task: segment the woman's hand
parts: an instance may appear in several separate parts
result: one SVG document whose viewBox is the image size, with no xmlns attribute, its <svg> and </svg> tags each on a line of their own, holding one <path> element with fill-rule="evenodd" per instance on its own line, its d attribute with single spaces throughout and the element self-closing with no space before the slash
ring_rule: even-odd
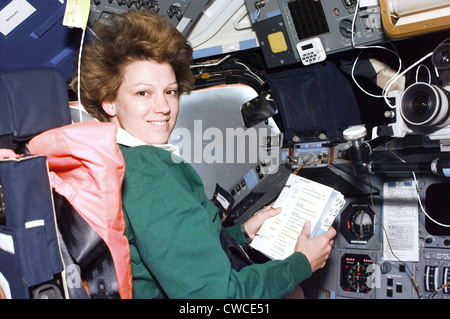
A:
<svg viewBox="0 0 450 319">
<path fill-rule="evenodd" d="M 329 228 L 328 231 L 314 238 L 309 238 L 311 230 L 311 226 L 310 222 L 306 222 L 303 227 L 301 233 L 298 238 L 296 245 L 295 250 L 304 254 L 307 258 L 311 266 L 312 272 L 324 267 L 328 258 L 331 252 L 334 241 L 334 237 L 336 236 L 336 230 L 332 227 Z"/>
<path fill-rule="evenodd" d="M 281 208 L 274 208 L 267 206 L 255 214 L 244 223 L 245 229 L 250 239 L 253 240 L 256 234 L 266 219 L 277 215 L 281 212 Z"/>
</svg>

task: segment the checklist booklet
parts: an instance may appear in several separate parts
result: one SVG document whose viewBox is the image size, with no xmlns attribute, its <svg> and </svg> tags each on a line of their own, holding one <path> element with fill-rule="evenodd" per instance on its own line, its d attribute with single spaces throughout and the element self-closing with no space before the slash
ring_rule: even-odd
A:
<svg viewBox="0 0 450 319">
<path fill-rule="evenodd" d="M 282 207 L 282 212 L 278 215 L 266 220 L 250 245 L 255 249 L 272 259 L 284 259 L 293 253 L 299 235 L 305 222 L 310 221 L 311 225 L 311 233 L 310 238 L 315 237 L 327 231 L 332 224 L 335 218 L 345 204 L 344 196 L 339 192 L 330 187 L 291 173 L 285 185 L 285 186 L 272 206 L 275 208 Z"/>
</svg>

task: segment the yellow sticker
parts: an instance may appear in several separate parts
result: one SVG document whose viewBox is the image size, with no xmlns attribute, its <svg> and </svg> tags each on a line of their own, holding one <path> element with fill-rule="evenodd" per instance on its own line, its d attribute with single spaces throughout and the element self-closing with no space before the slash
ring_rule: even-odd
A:
<svg viewBox="0 0 450 319">
<path fill-rule="evenodd" d="M 77 27 L 82 29 L 86 28 L 90 10 L 90 0 L 67 0 L 64 18 L 63 21 L 63 25 L 70 27 Z"/>
<path fill-rule="evenodd" d="M 287 51 L 287 46 L 284 35 L 280 30 L 279 32 L 273 33 L 268 35 L 268 39 L 270 46 L 271 49 L 273 53 L 277 53 Z"/>
</svg>

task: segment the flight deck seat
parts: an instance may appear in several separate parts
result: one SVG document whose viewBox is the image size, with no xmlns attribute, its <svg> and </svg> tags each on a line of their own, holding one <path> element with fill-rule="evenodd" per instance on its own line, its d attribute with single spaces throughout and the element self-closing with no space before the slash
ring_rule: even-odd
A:
<svg viewBox="0 0 450 319">
<path fill-rule="evenodd" d="M 101 123 L 93 120 L 72 124 L 66 83 L 59 71 L 49 68 L 27 69 L 0 71 L 0 298 L 24 299 L 47 298 L 75 299 L 114 298 L 132 298 L 132 285 L 129 246 L 124 234 L 125 226 L 121 204 L 121 185 L 125 168 L 123 158 L 116 142 L 116 127 L 110 123 Z"/>
</svg>

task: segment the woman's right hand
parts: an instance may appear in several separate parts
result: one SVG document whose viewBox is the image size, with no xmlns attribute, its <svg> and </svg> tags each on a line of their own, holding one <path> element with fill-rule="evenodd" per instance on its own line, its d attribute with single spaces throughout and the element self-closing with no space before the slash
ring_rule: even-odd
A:
<svg viewBox="0 0 450 319">
<path fill-rule="evenodd" d="M 306 256 L 311 266 L 312 272 L 324 267 L 331 251 L 334 241 L 334 237 L 336 236 L 336 232 L 334 228 L 330 227 L 328 231 L 314 238 L 309 238 L 311 230 L 311 226 L 310 222 L 306 222 L 303 227 L 301 233 L 298 238 L 296 244 L 295 251 L 302 253 Z"/>
</svg>

